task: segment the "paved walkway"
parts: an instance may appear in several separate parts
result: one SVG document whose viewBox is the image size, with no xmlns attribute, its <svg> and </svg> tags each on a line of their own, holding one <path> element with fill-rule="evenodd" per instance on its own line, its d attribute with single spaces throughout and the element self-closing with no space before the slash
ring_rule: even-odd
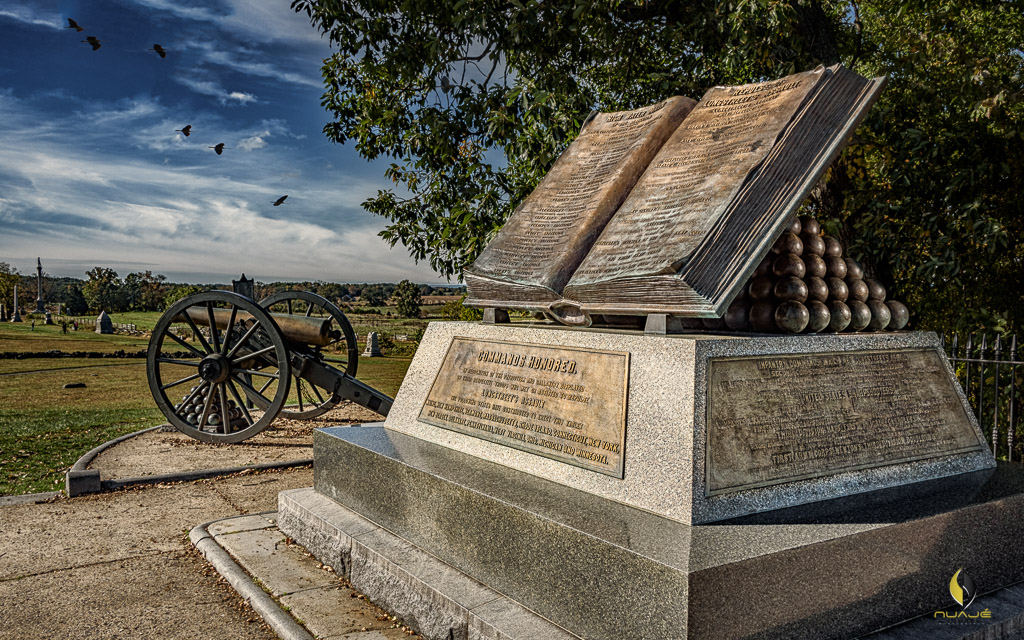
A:
<svg viewBox="0 0 1024 640">
<path fill-rule="evenodd" d="M 212 526 L 210 531 L 243 561 L 262 563 L 262 581 L 289 609 L 302 610 L 301 600 L 311 599 L 313 588 L 346 605 L 334 612 L 342 615 L 311 629 L 314 636 L 336 639 L 380 640 L 415 637 L 389 616 L 351 590 L 298 546 L 288 545 L 266 514 L 275 510 L 279 491 L 312 485 L 312 469 L 303 467 L 277 471 L 250 472 L 205 480 L 149 485 L 71 498 L 59 496 L 42 503 L 0 504 L 0 639 L 188 639 L 271 639 L 278 636 L 207 561 L 188 538 L 195 525 L 237 516 L 255 516 Z M 301 433 L 275 430 L 244 447 L 203 445 L 175 433 L 151 432 L 121 443 L 99 455 L 91 466 L 100 469 L 104 479 L 192 470 L 213 464 L 228 467 L 309 455 L 309 425 Z M 289 576 L 300 576 L 300 583 L 288 584 Z"/>
<path fill-rule="evenodd" d="M 168 638 L 267 639 L 276 637 L 257 614 L 245 607 L 237 594 L 194 549 L 186 534 L 194 525 L 216 519 L 274 509 L 279 490 L 310 485 L 312 470 L 303 469 L 133 489 L 49 502 L 0 507 L 0 638 L 60 638 L 75 639 Z"/>
</svg>

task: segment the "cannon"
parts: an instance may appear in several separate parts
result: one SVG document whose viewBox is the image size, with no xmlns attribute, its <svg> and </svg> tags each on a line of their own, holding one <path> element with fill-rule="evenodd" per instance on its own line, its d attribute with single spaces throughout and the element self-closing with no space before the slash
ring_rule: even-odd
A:
<svg viewBox="0 0 1024 640">
<path fill-rule="evenodd" d="M 173 427 L 202 442 L 238 443 L 266 429 L 278 416 L 303 420 L 320 416 L 345 399 L 387 416 L 394 399 L 356 379 L 358 356 L 355 334 L 345 315 L 331 301 L 310 292 L 282 292 L 257 302 L 245 296 L 225 291 L 209 291 L 185 297 L 170 307 L 159 319 L 150 338 L 147 360 L 148 385 L 158 406 Z"/>
</svg>

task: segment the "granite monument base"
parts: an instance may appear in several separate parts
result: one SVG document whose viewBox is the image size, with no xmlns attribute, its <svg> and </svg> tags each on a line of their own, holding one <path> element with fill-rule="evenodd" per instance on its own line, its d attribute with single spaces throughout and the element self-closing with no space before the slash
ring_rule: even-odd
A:
<svg viewBox="0 0 1024 640">
<path fill-rule="evenodd" d="M 961 568 L 983 594 L 1024 579 L 1024 547 L 1018 544 L 1024 524 L 1024 470 L 1015 464 L 701 525 L 687 525 L 378 426 L 320 429 L 314 435 L 315 488 L 280 494 L 280 528 L 326 563 L 349 575 L 357 588 L 413 623 L 429 638 L 652 638 L 853 638 L 936 610 L 961 611 L 950 595 L 950 578 Z M 935 619 L 934 625 L 983 624 L 982 613 L 968 608 L 969 620 Z"/>
<path fill-rule="evenodd" d="M 1024 550 L 1014 543 L 1024 531 L 1024 475 L 1018 467 L 998 468 L 933 333 L 775 337 L 659 336 L 532 326 L 430 323 L 385 424 L 320 430 L 314 434 L 315 488 L 281 496 L 281 528 L 320 558 L 348 574 L 357 587 L 432 638 L 754 638 L 853 638 L 953 604 L 948 586 L 959 568 L 984 592 L 1024 580 Z"/>
<path fill-rule="evenodd" d="M 698 335 L 651 336 L 624 331 L 570 330 L 549 327 L 438 322 L 429 325 L 385 423 L 389 429 L 681 522 L 697 524 L 992 467 L 994 460 L 933 333 L 891 333 L 773 337 Z"/>
</svg>

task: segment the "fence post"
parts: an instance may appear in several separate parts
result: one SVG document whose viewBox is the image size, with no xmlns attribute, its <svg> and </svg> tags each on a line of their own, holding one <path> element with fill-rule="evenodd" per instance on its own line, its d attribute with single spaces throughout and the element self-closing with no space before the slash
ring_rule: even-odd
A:
<svg viewBox="0 0 1024 640">
<path fill-rule="evenodd" d="M 997 452 L 999 429 L 999 405 L 1000 401 L 999 388 L 999 380 L 1001 369 L 1001 354 L 1002 350 L 1001 335 L 997 333 L 994 349 L 994 357 L 996 370 L 994 381 L 994 390 L 993 431 L 992 435 L 993 449 L 993 456 L 999 457 Z"/>
<path fill-rule="evenodd" d="M 1011 378 L 1010 382 L 1011 386 L 1008 422 L 1008 432 L 1007 436 L 1008 444 L 1008 460 L 1012 461 L 1013 450 L 1014 446 L 1014 435 L 1016 427 L 1015 420 L 1016 416 L 1015 407 L 1016 373 L 1017 367 L 1017 339 L 1015 333 L 1011 340 L 1010 361 L 1011 359 Z"/>
</svg>

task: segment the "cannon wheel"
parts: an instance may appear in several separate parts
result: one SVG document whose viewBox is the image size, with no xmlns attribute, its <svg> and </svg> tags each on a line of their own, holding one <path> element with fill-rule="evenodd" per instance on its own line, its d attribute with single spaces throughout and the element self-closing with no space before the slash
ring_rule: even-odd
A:
<svg viewBox="0 0 1024 640">
<path fill-rule="evenodd" d="M 169 308 L 157 322 L 150 340 L 147 359 L 147 375 L 150 389 L 158 406 L 172 425 L 185 434 L 204 442 L 234 443 L 244 440 L 264 430 L 274 419 L 286 401 L 289 392 L 290 372 L 287 347 L 279 329 L 271 316 L 253 300 L 227 291 L 209 291 L 186 297 Z M 230 313 L 230 329 L 217 329 L 213 319 L 214 311 L 222 309 Z M 190 310 L 210 319 L 209 326 L 201 327 L 186 313 Z M 263 410 L 262 415 L 252 415 L 251 404 Z M 180 402 L 171 401 L 168 394 L 182 395 Z"/>
<path fill-rule="evenodd" d="M 262 300 L 259 304 L 272 313 L 332 319 L 331 330 L 338 332 L 338 337 L 324 347 L 307 346 L 318 360 L 331 366 L 352 377 L 356 375 L 358 356 L 355 332 L 343 312 L 334 304 L 325 298 L 314 293 L 305 291 L 287 291 L 274 294 Z M 320 388 L 295 375 L 293 382 L 293 396 L 280 413 L 283 417 L 302 420 L 309 419 L 322 415 L 338 404 L 342 398 L 333 394 L 333 389 Z"/>
</svg>

